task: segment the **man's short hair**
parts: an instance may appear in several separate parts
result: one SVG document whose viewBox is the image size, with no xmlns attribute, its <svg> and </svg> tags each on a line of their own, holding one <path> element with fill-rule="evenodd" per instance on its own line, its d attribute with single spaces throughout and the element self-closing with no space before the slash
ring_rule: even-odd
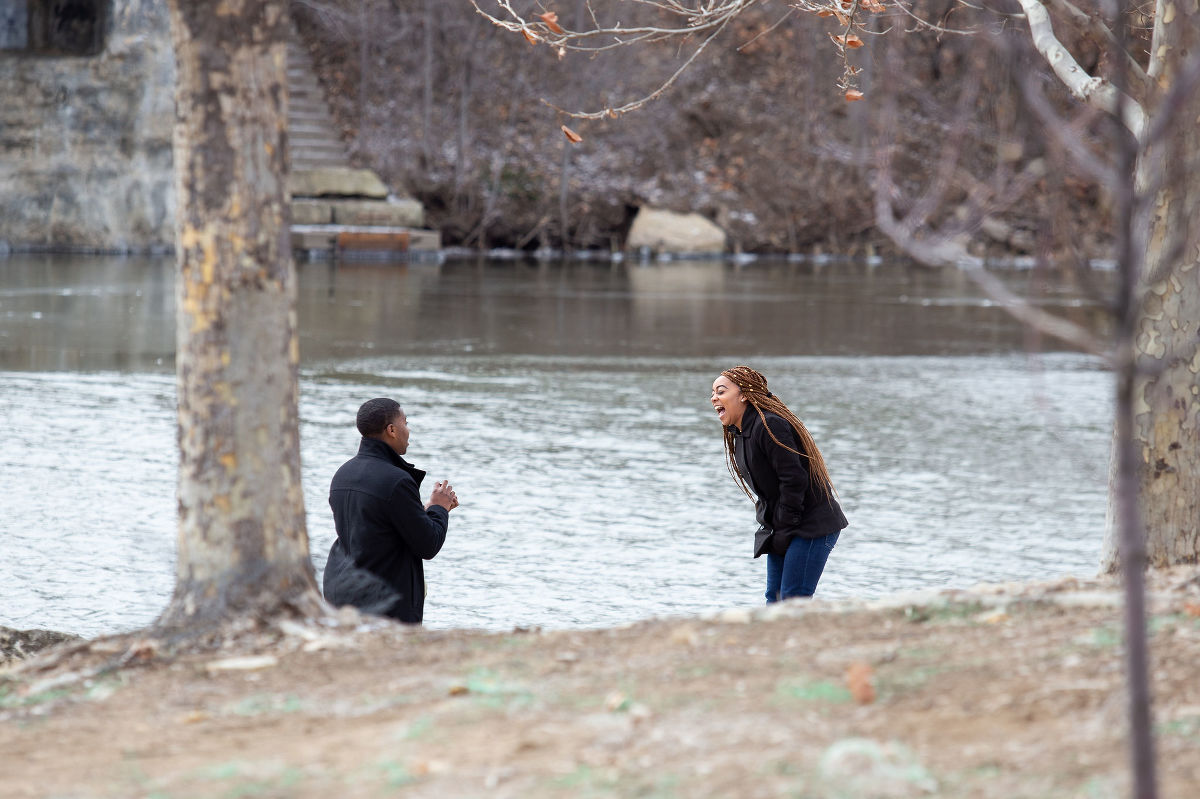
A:
<svg viewBox="0 0 1200 799">
<path fill-rule="evenodd" d="M 394 400 L 387 398 L 376 398 L 367 401 L 359 408 L 356 419 L 356 426 L 361 435 L 365 437 L 377 437 L 381 435 L 389 424 L 394 420 L 401 411 L 401 406 Z"/>
</svg>

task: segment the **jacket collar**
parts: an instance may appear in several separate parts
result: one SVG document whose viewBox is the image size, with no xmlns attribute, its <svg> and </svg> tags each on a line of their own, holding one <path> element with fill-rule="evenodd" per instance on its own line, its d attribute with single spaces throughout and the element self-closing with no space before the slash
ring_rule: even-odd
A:
<svg viewBox="0 0 1200 799">
<path fill-rule="evenodd" d="M 751 404 L 747 403 L 747 406 L 743 414 L 741 421 L 741 427 L 731 425 L 736 436 L 747 437 L 751 430 L 760 423 L 758 411 Z"/>
<path fill-rule="evenodd" d="M 385 442 L 375 438 L 363 437 L 361 441 L 358 455 L 382 459 L 387 461 L 409 473 L 414 479 L 419 487 L 426 473 L 406 461 Z"/>
</svg>

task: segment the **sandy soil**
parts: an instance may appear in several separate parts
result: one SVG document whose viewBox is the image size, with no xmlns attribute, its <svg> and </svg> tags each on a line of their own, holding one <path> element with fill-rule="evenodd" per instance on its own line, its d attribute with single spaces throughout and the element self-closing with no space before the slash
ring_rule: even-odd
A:
<svg viewBox="0 0 1200 799">
<path fill-rule="evenodd" d="M 9 797 L 648 797 L 1082 797 L 1096 799 L 1129 795 L 1119 592 L 1111 583 L 1068 581 L 894 597 L 871 603 L 798 602 L 771 609 L 734 609 L 710 618 L 653 620 L 614 630 L 492 633 L 413 629 L 343 613 L 339 622 L 290 622 L 233 633 L 222 650 L 173 656 L 155 641 L 125 637 L 68 645 L 0 672 L 0 796 Z M 1176 572 L 1156 581 L 1152 602 L 1152 667 L 1161 797 L 1200 797 L 1200 573 Z"/>
</svg>

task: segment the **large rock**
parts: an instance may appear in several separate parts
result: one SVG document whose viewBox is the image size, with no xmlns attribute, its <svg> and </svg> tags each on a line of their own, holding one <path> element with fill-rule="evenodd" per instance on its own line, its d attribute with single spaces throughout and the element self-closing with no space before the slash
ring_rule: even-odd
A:
<svg viewBox="0 0 1200 799">
<path fill-rule="evenodd" d="M 647 248 L 656 252 L 695 253 L 720 253 L 726 249 L 726 233 L 714 223 L 697 213 L 682 214 L 663 209 L 644 207 L 638 211 L 627 238 L 626 248 L 633 250 Z"/>
<path fill-rule="evenodd" d="M 294 170 L 289 177 L 289 191 L 293 197 L 352 197 L 378 199 L 384 199 L 390 194 L 386 186 L 373 171 L 365 169 L 352 169 L 333 167 Z"/>
<path fill-rule="evenodd" d="M 27 658 L 42 650 L 68 641 L 79 640 L 79 636 L 47 630 L 18 630 L 0 626 L 0 667 L 15 661 Z"/>
</svg>

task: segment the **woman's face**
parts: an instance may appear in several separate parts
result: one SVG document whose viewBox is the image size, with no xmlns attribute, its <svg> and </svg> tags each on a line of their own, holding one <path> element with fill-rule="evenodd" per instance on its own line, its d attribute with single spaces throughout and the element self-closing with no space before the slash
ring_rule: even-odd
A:
<svg viewBox="0 0 1200 799">
<path fill-rule="evenodd" d="M 726 377 L 727 376 L 721 375 L 713 382 L 711 401 L 723 426 L 735 425 L 739 427 L 746 407 L 746 401 L 738 387 Z"/>
</svg>

